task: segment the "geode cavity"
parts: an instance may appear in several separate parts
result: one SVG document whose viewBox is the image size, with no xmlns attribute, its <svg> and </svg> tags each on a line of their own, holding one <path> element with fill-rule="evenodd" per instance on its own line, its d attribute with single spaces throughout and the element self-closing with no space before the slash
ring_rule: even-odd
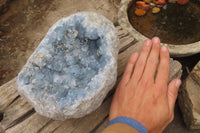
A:
<svg viewBox="0 0 200 133">
<path fill-rule="evenodd" d="M 84 116 L 99 107 L 108 92 L 115 84 L 117 73 L 117 60 L 119 40 L 115 29 L 112 23 L 107 19 L 101 15 L 90 12 L 81 12 L 60 20 L 52 26 L 45 37 L 24 66 L 18 76 L 18 90 L 21 95 L 32 104 L 37 112 L 42 115 L 48 117 L 58 120 L 64 120 L 68 118 L 76 118 Z"/>
</svg>

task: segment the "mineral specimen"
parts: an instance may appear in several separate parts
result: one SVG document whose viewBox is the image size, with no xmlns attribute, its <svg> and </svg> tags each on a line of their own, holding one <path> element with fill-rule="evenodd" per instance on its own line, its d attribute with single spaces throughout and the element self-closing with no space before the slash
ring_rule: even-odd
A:
<svg viewBox="0 0 200 133">
<path fill-rule="evenodd" d="M 155 14 L 160 12 L 160 8 L 156 7 L 155 7 L 153 8 L 152 9 L 152 13 Z"/>
<path fill-rule="evenodd" d="M 136 8 L 135 13 L 137 16 L 142 16 L 146 14 L 146 11 L 142 9 L 137 9 Z"/>
<path fill-rule="evenodd" d="M 112 23 L 107 19 L 101 15 L 90 12 L 81 12 L 60 20 L 51 27 L 47 34 L 36 49 L 18 75 L 18 81 L 17 79 L 19 93 L 28 101 L 32 104 L 37 112 L 42 115 L 48 117 L 58 120 L 64 120 L 68 118 L 76 118 L 81 117 L 93 111 L 98 107 L 99 107 L 106 95 L 115 84 L 117 73 L 117 60 L 119 40 L 115 29 Z"/>
</svg>

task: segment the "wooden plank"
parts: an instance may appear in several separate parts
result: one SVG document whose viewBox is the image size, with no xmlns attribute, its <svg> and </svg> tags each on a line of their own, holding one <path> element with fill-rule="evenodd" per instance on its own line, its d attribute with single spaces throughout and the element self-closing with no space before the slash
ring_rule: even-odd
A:
<svg viewBox="0 0 200 133">
<path fill-rule="evenodd" d="M 102 118 L 106 117 L 107 114 L 109 109 L 112 97 L 109 97 L 97 110 L 86 116 L 82 118 L 76 119 L 70 119 L 63 122 L 61 121 L 54 121 L 48 118 L 42 116 L 37 113 L 35 113 L 29 117 L 25 120 L 18 124 L 6 130 L 6 133 L 10 133 L 14 132 L 19 133 L 34 133 L 38 132 L 42 133 L 55 132 L 57 133 L 62 132 L 70 132 L 79 133 L 83 131 L 89 132 L 90 131 L 99 123 L 97 122 L 101 122 Z"/>
<path fill-rule="evenodd" d="M 120 39 L 119 52 L 119 54 L 124 51 L 129 47 L 135 44 L 136 42 L 136 40 L 133 36 L 129 35 L 129 33 L 128 32 L 121 29 L 119 28 L 121 27 L 117 28 L 118 30 L 118 35 Z"/>
<path fill-rule="evenodd" d="M 3 119 L 0 123 L 1 127 L 5 130 L 10 127 L 11 127 L 16 124 L 20 122 L 24 119 L 30 115 L 34 112 L 33 108 L 30 104 L 21 97 L 16 100 L 4 111 L 4 115 Z"/>
<path fill-rule="evenodd" d="M 117 33 L 120 39 L 124 37 L 129 35 L 129 33 L 121 28 L 120 26 L 117 26 L 116 29 L 118 33 Z"/>
<path fill-rule="evenodd" d="M 13 101 L 15 99 L 18 97 L 17 89 L 16 78 L 14 78 L 14 79 L 8 82 L 0 87 L 0 111 L 3 112 L 4 112 L 5 108 L 10 105 Z"/>
<path fill-rule="evenodd" d="M 43 132 L 41 133 L 50 132 L 59 132 L 63 131 L 78 132 L 88 131 L 89 132 L 93 130 L 98 124 L 102 122 L 102 121 L 108 114 L 111 98 L 110 99 L 108 98 L 98 109 L 89 115 L 79 119 L 70 119 L 64 122 L 51 120 L 51 119 L 39 115 L 39 114 L 35 113 L 28 117 L 27 117 L 23 122 L 21 118 L 24 118 L 24 114 L 25 115 L 31 110 L 31 106 L 22 99 L 12 102 L 17 104 L 15 104 L 15 106 L 12 104 L 8 106 L 5 112 L 7 115 L 6 119 L 2 121 L 3 125 L 4 128 L 7 129 L 6 132 L 26 132 L 30 133 L 35 132 Z M 133 51 L 134 50 L 138 50 L 134 44 L 134 38 L 128 35 L 125 31 L 122 31 L 118 30 L 120 31 L 119 35 L 123 36 L 120 40 L 120 50 L 123 51 L 119 54 L 118 61 L 118 72 L 118 76 L 121 75 L 124 70 L 124 69 L 129 57 Z M 23 109 L 22 113 L 19 113 L 21 112 L 16 110 L 20 108 L 20 103 L 23 103 Z M 18 94 L 16 90 L 16 86 L 12 86 L 16 93 L 13 93 L 13 95 L 18 96 Z M 9 116 L 14 114 L 17 116 L 15 117 Z M 40 122 L 44 122 L 42 124 L 38 125 Z M 16 84 L 16 79 L 14 83 L 12 84 Z M 4 87 L 3 89 L 7 88 Z M 129 47 L 126 46 L 128 45 Z"/>
<path fill-rule="evenodd" d="M 64 122 L 62 121 L 58 121 L 52 120 L 48 123 L 42 128 L 37 132 L 40 133 L 48 133 L 52 132 L 61 126 Z"/>
<path fill-rule="evenodd" d="M 43 117 L 38 114 L 39 113 L 35 113 L 33 114 L 29 117 L 27 119 L 11 128 L 9 128 L 8 131 L 7 129 L 5 133 L 36 133 L 52 119 L 44 117 Z"/>
<path fill-rule="evenodd" d="M 131 35 L 127 36 L 126 36 L 121 39 L 120 40 L 120 46 L 121 48 L 119 50 L 119 54 L 126 50 L 127 49 L 131 46 L 135 44 L 136 42 L 136 40 L 132 37 L 129 36 Z M 127 44 L 128 44 L 128 45 L 127 46 Z"/>
<path fill-rule="evenodd" d="M 101 123 L 101 120 L 108 115 L 111 99 L 112 99 L 110 95 L 104 102 L 97 110 L 87 116 L 84 117 L 79 119 L 71 119 L 64 122 L 60 121 L 56 121 L 52 120 L 48 121 L 46 117 L 40 116 L 40 115 L 36 113 L 37 119 L 38 123 L 40 120 L 44 121 L 43 126 L 39 126 L 41 127 L 37 129 L 37 132 L 43 133 L 52 132 L 57 130 L 57 128 L 60 130 L 68 130 L 71 132 L 78 132 L 82 130 L 84 131 L 87 130 L 83 128 L 88 127 L 91 121 L 93 121 L 93 125 L 90 125 L 90 128 L 87 128 L 89 133 L 94 128 L 100 123 Z M 20 129 L 23 128 L 24 122 L 29 126 L 32 127 L 34 127 L 30 125 L 37 123 L 37 122 L 33 123 L 30 123 L 30 121 L 36 121 L 34 117 L 29 117 L 24 121 L 21 124 L 20 121 L 25 116 L 26 116 L 27 113 L 25 112 L 26 108 L 23 108 L 24 105 L 25 107 L 28 105 L 29 105 L 31 110 L 31 106 L 21 98 L 17 100 L 11 105 L 12 109 L 8 109 L 10 110 L 5 112 L 12 112 L 7 114 L 9 114 L 14 113 L 12 119 L 4 119 L 5 123 L 4 121 L 3 124 L 8 124 L 8 122 L 12 122 L 14 119 L 14 122 L 10 124 L 15 127 L 11 130 L 12 129 L 8 129 L 8 131 L 12 130 L 16 129 L 18 131 L 22 130 L 25 132 L 29 132 L 31 133 L 36 131 L 36 129 L 30 129 L 26 131 L 25 129 Z M 22 106 L 22 109 L 18 111 L 16 111 L 16 107 L 17 109 L 20 102 Z M 82 125 L 83 121 L 86 125 Z M 120 77 L 119 77 L 117 82 L 119 81 Z M 22 110 L 23 113 L 20 113 L 21 111 Z M 94 118 L 97 117 L 99 118 Z"/>
<path fill-rule="evenodd" d="M 94 130 L 93 133 L 102 133 L 102 132 L 106 127 L 109 121 L 109 118 L 107 118 L 101 123 L 102 124 L 98 126 L 97 129 Z"/>
</svg>

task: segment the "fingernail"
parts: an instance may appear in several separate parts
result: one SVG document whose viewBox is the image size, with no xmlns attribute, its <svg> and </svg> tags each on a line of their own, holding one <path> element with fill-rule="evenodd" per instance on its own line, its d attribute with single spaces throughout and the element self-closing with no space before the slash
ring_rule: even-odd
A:
<svg viewBox="0 0 200 133">
<path fill-rule="evenodd" d="M 176 81 L 175 85 L 178 89 L 179 88 L 181 84 L 181 80 L 179 79 L 177 80 Z"/>
<path fill-rule="evenodd" d="M 158 44 L 160 43 L 160 39 L 157 37 L 155 37 L 152 39 L 153 43 Z"/>
<path fill-rule="evenodd" d="M 166 46 L 162 46 L 161 50 L 164 52 L 167 51 L 167 47 Z"/>
<path fill-rule="evenodd" d="M 151 42 L 152 41 L 148 39 L 148 40 L 145 41 L 145 44 L 146 46 L 150 46 Z"/>
</svg>

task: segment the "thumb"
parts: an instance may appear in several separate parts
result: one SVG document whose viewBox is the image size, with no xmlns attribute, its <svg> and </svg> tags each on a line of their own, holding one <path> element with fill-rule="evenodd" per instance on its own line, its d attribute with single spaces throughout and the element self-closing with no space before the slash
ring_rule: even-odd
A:
<svg viewBox="0 0 200 133">
<path fill-rule="evenodd" d="M 181 80 L 179 79 L 175 79 L 171 81 L 168 86 L 168 90 L 167 97 L 168 95 L 168 100 L 170 111 L 173 111 L 174 110 L 175 102 L 177 98 L 178 92 L 178 90 L 181 84 Z"/>
</svg>

